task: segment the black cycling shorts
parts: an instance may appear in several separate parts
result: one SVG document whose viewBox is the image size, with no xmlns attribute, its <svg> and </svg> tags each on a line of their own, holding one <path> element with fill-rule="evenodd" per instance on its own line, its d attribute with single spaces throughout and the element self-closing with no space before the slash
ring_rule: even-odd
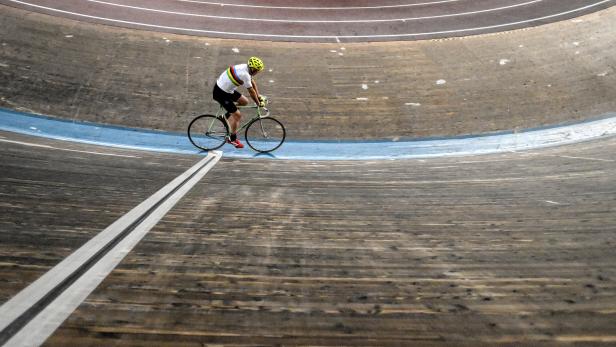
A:
<svg viewBox="0 0 616 347">
<path fill-rule="evenodd" d="M 237 90 L 232 94 L 223 91 L 216 83 L 213 90 L 213 99 L 217 101 L 228 113 L 234 113 L 238 110 L 235 103 L 239 100 L 242 95 Z"/>
</svg>

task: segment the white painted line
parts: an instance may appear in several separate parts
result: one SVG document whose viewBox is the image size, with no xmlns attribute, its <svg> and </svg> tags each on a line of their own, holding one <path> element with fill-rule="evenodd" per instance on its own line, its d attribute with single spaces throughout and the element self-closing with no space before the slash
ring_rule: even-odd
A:
<svg viewBox="0 0 616 347">
<path fill-rule="evenodd" d="M 63 148 L 51 147 L 52 149 L 57 150 L 81 153 L 98 155 L 109 156 L 121 157 L 130 158 L 140 158 L 142 157 L 131 155 L 127 155 L 108 153 L 104 152 L 100 152 L 86 151 L 69 149 Z"/>
<path fill-rule="evenodd" d="M 8 0 L 8 1 L 53 12 L 62 13 L 79 17 L 111 22 L 158 29 L 173 30 L 194 33 L 224 35 L 239 36 L 255 38 L 275 38 L 298 39 L 325 39 L 346 38 L 351 39 L 355 38 L 364 39 L 393 38 L 424 36 L 446 34 L 454 34 L 492 29 L 503 28 L 540 21 L 557 17 L 564 16 L 569 14 L 586 10 L 613 1 L 611 0 L 603 0 L 586 6 L 563 12 L 545 16 L 514 22 L 481 27 L 451 30 L 416 33 L 396 34 L 358 35 L 294 35 L 272 34 L 232 32 L 176 27 L 151 24 L 95 16 L 72 12 L 29 3 L 18 0 Z"/>
<path fill-rule="evenodd" d="M 579 157 L 573 156 L 569 156 L 561 155 L 557 157 L 572 159 L 576 159 L 594 161 L 613 162 L 615 162 L 615 160 L 604 159 L 596 158 Z"/>
<path fill-rule="evenodd" d="M 297 160 L 377 160 L 410 159 L 420 160 L 425 158 L 474 156 L 483 154 L 512 153 L 566 145 L 571 145 L 589 141 L 612 140 L 616 135 L 616 112 L 594 115 L 594 119 L 572 124 L 489 134 L 483 134 L 455 137 L 413 139 L 396 137 L 389 139 L 378 139 L 364 142 L 360 141 L 329 141 L 325 140 L 305 141 L 286 141 L 284 145 L 273 154 L 265 156 L 272 159 Z M 153 137 L 151 131 L 119 127 L 112 127 L 77 122 L 69 129 L 63 126 L 65 122 L 0 109 L 0 130 L 34 136 L 73 141 L 121 148 L 165 152 L 191 154 L 202 153 L 186 140 L 186 134 L 171 132 L 155 132 Z M 260 156 L 251 151 L 230 149 L 224 155 L 235 158 L 252 158 Z M 28 127 L 34 123 L 43 131 L 31 131 Z M 92 134 L 91 128 L 97 129 L 96 134 Z M 615 159 L 612 155 L 604 159 Z M 506 161 L 501 157 L 498 161 Z"/>
<path fill-rule="evenodd" d="M 47 149 L 65 151 L 82 153 L 98 155 L 109 156 L 121 157 L 132 158 L 139 158 L 141 157 L 130 155 L 126 155 L 110 153 L 102 152 L 85 151 L 54 147 L 52 146 L 32 143 L 19 141 L 10 140 L 2 138 L 0 142 L 12 143 L 26 146 L 43 148 Z"/>
<path fill-rule="evenodd" d="M 30 285 L 24 289 L 0 307 L 0 331 L 4 329 L 65 280 L 69 276 L 73 274 L 95 254 L 106 247 L 162 200 L 165 200 L 123 239 L 22 328 L 7 342 L 6 346 L 32 346 L 41 345 L 87 297 L 158 222 L 221 158 L 222 152 L 215 151 L 178 177 L 116 221 Z"/>
<path fill-rule="evenodd" d="M 495 8 L 459 13 L 419 17 L 384 19 L 368 19 L 346 20 L 305 20 L 283 19 L 254 18 L 252 17 L 239 17 L 221 16 L 202 14 L 198 14 L 182 12 L 161 10 L 157 9 L 135 6 L 114 3 L 106 1 L 96 0 L 87 0 L 87 1 L 100 4 L 144 11 L 176 15 L 225 20 L 247 21 L 266 22 L 295 23 L 375 23 L 388 22 L 411 21 L 446 18 L 492 12 L 495 12 L 528 5 L 540 2 L 545 0 L 533 0 L 523 3 Z"/>
<path fill-rule="evenodd" d="M 398 8 L 408 7 L 425 6 L 446 3 L 458 2 L 463 0 L 445 0 L 412 4 L 385 5 L 375 6 L 360 6 L 338 7 L 304 7 L 300 6 L 296 7 L 290 6 L 280 6 L 258 5 L 253 5 L 237 4 L 214 2 L 191 0 L 175 0 L 181 2 L 196 3 L 200 4 L 221 6 L 230 7 L 256 8 L 263 9 L 273 9 L 296 10 L 356 10 L 375 9 Z"/>
</svg>

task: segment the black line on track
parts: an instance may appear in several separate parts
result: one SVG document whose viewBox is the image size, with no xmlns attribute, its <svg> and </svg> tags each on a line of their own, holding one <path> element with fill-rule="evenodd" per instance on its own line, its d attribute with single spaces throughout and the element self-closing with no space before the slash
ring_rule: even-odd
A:
<svg viewBox="0 0 616 347">
<path fill-rule="evenodd" d="M 18 317 L 0 332 L 0 345 L 4 345 L 8 341 L 49 305 L 76 281 L 90 269 L 133 231 L 140 224 L 148 217 L 162 204 L 172 195 L 176 192 L 215 158 L 211 158 L 202 165 L 176 187 L 145 212 L 119 234 L 85 262 L 77 269 Z"/>
</svg>

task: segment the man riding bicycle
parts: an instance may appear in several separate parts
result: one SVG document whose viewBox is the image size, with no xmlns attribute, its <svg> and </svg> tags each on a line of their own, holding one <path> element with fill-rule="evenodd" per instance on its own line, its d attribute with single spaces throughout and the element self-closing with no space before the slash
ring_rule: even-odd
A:
<svg viewBox="0 0 616 347">
<path fill-rule="evenodd" d="M 252 77 L 264 69 L 264 63 L 260 58 L 254 57 L 250 57 L 247 64 L 240 64 L 231 66 L 222 73 L 217 80 L 213 90 L 213 99 L 217 101 L 227 112 L 226 116 L 230 127 L 230 136 L 226 141 L 237 148 L 243 148 L 244 146 L 237 138 L 236 132 L 241 120 L 241 114 L 235 103 L 241 106 L 246 106 L 250 100 L 237 91 L 237 87 L 242 86 L 246 87 L 253 101 L 261 107 L 265 107 L 265 98 L 259 94 L 257 85 L 255 81 Z"/>
</svg>

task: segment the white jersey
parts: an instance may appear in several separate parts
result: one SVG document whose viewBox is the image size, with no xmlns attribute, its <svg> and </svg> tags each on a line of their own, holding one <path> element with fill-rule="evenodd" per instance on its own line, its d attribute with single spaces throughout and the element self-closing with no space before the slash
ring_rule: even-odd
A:
<svg viewBox="0 0 616 347">
<path fill-rule="evenodd" d="M 238 64 L 240 65 L 231 66 L 222 73 L 217 80 L 217 84 L 219 88 L 228 93 L 231 94 L 241 85 L 247 88 L 252 88 L 252 77 L 249 73 L 248 64 Z"/>
</svg>

